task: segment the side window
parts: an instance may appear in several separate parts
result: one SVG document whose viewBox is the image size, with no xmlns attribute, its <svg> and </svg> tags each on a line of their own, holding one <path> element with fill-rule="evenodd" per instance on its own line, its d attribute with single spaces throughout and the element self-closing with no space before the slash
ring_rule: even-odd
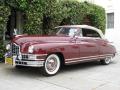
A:
<svg viewBox="0 0 120 90">
<path fill-rule="evenodd" d="M 73 36 L 77 31 L 77 29 L 75 28 L 70 28 L 69 32 L 69 36 Z"/>
<path fill-rule="evenodd" d="M 92 37 L 101 38 L 101 37 L 98 32 L 94 30 L 88 29 L 83 28 L 82 31 L 83 37 Z"/>
</svg>

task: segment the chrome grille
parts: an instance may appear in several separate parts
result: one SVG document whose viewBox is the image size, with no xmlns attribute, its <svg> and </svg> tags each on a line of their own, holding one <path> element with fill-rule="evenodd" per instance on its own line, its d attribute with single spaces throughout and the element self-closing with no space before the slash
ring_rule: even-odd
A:
<svg viewBox="0 0 120 90">
<path fill-rule="evenodd" d="M 12 44 L 12 55 L 19 55 L 20 49 L 18 45 L 14 44 Z"/>
<path fill-rule="evenodd" d="M 25 60 L 29 59 L 28 58 L 28 55 L 22 55 L 22 59 Z"/>
</svg>

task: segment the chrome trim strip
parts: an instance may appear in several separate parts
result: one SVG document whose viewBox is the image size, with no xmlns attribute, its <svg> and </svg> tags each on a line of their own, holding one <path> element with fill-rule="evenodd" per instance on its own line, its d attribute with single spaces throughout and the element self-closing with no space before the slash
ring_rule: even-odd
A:
<svg viewBox="0 0 120 90">
<path fill-rule="evenodd" d="M 31 60 L 27 59 L 23 59 L 20 61 L 44 61 L 46 59 L 37 59 Z"/>
<path fill-rule="evenodd" d="M 114 55 L 112 54 L 102 54 L 99 56 L 108 55 Z"/>
<path fill-rule="evenodd" d="M 74 60 L 87 58 L 97 57 L 99 56 L 89 56 L 87 57 L 83 57 L 77 58 L 65 59 L 66 60 Z"/>
<path fill-rule="evenodd" d="M 88 60 L 88 61 L 92 61 L 94 59 L 99 59 L 97 58 L 91 58 L 87 59 L 83 59 L 79 60 L 72 61 L 74 60 L 64 62 L 67 63 L 65 64 L 71 63 L 83 61 Z"/>
<path fill-rule="evenodd" d="M 103 54 L 105 55 L 100 55 L 90 56 L 77 58 L 65 59 L 66 60 L 72 60 L 85 58 L 97 57 L 104 56 L 112 56 L 114 54 Z"/>
<path fill-rule="evenodd" d="M 49 54 L 31 54 L 21 53 L 21 55 L 31 55 L 42 56 L 47 56 Z"/>
<path fill-rule="evenodd" d="M 106 54 L 102 55 L 98 55 L 94 56 L 83 57 L 77 58 L 65 59 L 65 63 L 69 63 L 82 61 L 87 60 L 98 59 L 108 57 L 113 56 L 113 54 Z M 76 61 L 73 61 L 74 60 Z"/>
</svg>

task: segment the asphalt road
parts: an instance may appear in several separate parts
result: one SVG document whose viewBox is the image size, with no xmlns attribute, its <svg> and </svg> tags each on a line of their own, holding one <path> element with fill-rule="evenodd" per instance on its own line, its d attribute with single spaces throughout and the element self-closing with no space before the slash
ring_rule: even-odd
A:
<svg viewBox="0 0 120 90">
<path fill-rule="evenodd" d="M 120 90 L 120 55 L 118 55 L 113 59 L 114 61 L 109 65 L 100 65 L 99 62 L 94 62 L 79 64 L 78 65 L 66 66 L 60 70 L 60 71 L 57 75 L 50 77 L 46 77 L 41 75 L 39 68 L 29 68 L 15 69 L 13 66 L 9 65 L 5 65 L 4 63 L 0 63 L 0 90 Z"/>
</svg>

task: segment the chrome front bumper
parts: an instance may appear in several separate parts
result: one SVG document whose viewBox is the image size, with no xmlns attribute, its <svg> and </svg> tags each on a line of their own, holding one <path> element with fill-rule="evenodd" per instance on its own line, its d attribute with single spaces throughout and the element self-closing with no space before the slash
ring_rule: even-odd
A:
<svg viewBox="0 0 120 90">
<path fill-rule="evenodd" d="M 42 67 L 44 65 L 44 61 L 25 61 L 15 60 L 14 64 L 12 64 L 16 66 L 17 65 L 24 66 L 37 67 Z"/>
<path fill-rule="evenodd" d="M 6 57 L 5 62 L 7 64 L 12 64 L 14 66 L 18 65 L 23 66 L 37 67 L 41 67 L 44 66 L 44 62 L 47 55 L 48 54 L 25 54 L 21 53 L 23 54 L 20 53 L 19 55 L 15 55 L 11 56 L 13 55 L 9 53 L 11 52 L 9 52 L 5 54 L 5 59 Z"/>
<path fill-rule="evenodd" d="M 32 60 L 26 59 L 27 60 L 18 59 L 18 57 L 17 56 L 13 56 L 13 65 L 16 66 L 17 65 L 24 66 L 37 67 L 42 67 L 44 64 L 44 59 L 40 59 L 38 60 L 34 59 L 36 60 Z"/>
</svg>

